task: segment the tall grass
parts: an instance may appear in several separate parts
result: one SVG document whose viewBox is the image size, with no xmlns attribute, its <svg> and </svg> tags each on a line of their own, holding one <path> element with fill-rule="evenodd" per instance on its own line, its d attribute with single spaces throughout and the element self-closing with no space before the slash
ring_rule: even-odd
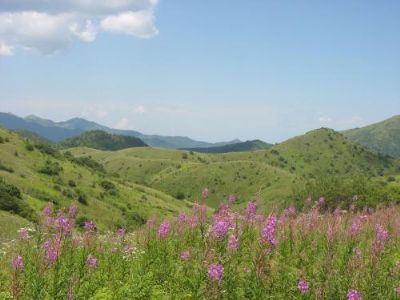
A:
<svg viewBox="0 0 400 300">
<path fill-rule="evenodd" d="M 349 211 L 327 211 L 325 199 L 315 202 L 307 202 L 304 211 L 298 212 L 292 207 L 280 212 L 275 210 L 267 215 L 258 214 L 256 201 L 251 201 L 243 212 L 235 211 L 230 207 L 236 198 L 231 197 L 211 216 L 207 216 L 206 206 L 196 203 L 191 214 L 180 213 L 175 219 L 161 220 L 150 219 L 144 227 L 133 233 L 126 233 L 123 228 L 114 233 L 98 233 L 94 222 L 87 222 L 83 232 L 73 228 L 77 209 L 73 206 L 67 211 L 52 212 L 50 207 L 44 210 L 40 224 L 34 233 L 24 229 L 20 230 L 20 239 L 9 247 L 1 256 L 0 287 L 0 299 L 338 299 L 398 299 L 400 290 L 400 207 L 394 206 L 374 210 L 358 210 L 353 205 Z"/>
</svg>

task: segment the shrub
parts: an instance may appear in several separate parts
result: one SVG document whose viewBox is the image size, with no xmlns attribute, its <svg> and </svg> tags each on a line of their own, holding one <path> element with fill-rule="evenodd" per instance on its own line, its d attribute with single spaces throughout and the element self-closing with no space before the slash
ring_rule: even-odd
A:
<svg viewBox="0 0 400 300">
<path fill-rule="evenodd" d="M 41 168 L 39 170 L 40 173 L 45 174 L 51 176 L 59 175 L 63 170 L 63 169 L 59 164 L 58 162 L 53 162 L 49 160 L 48 159 L 45 163 L 45 165 Z"/>
</svg>

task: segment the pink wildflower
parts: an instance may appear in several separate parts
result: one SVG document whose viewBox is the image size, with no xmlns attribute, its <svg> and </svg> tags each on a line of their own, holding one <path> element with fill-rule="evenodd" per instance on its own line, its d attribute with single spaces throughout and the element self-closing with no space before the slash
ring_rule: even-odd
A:
<svg viewBox="0 0 400 300">
<path fill-rule="evenodd" d="M 90 255 L 89 255 L 87 259 L 87 262 L 91 267 L 96 268 L 97 266 L 97 260 L 94 256 Z"/>
<path fill-rule="evenodd" d="M 225 218 L 221 218 L 216 220 L 212 228 L 213 235 L 218 238 L 222 238 L 227 232 L 230 226 L 230 222 L 226 219 Z"/>
<path fill-rule="evenodd" d="M 27 228 L 22 228 L 17 232 L 19 232 L 19 236 L 21 240 L 28 240 L 29 238 L 29 233 Z"/>
<path fill-rule="evenodd" d="M 77 213 L 77 206 L 73 204 L 71 205 L 70 205 L 68 213 L 69 218 L 74 219 L 76 217 Z"/>
<path fill-rule="evenodd" d="M 224 273 L 224 268 L 222 265 L 216 264 L 211 264 L 208 269 L 208 277 L 213 280 L 221 282 L 220 281 L 222 280 Z"/>
<path fill-rule="evenodd" d="M 377 241 L 378 240 L 384 242 L 390 239 L 390 236 L 387 230 L 380 224 L 376 224 L 375 228 L 376 234 Z"/>
<path fill-rule="evenodd" d="M 309 291 L 309 286 L 308 282 L 303 279 L 300 279 L 298 282 L 297 287 L 301 293 L 305 293 Z"/>
<path fill-rule="evenodd" d="M 235 251 L 238 249 L 239 245 L 239 238 L 233 235 L 229 237 L 228 244 L 228 250 Z"/>
<path fill-rule="evenodd" d="M 87 232 L 91 232 L 95 231 L 96 227 L 95 223 L 93 221 L 89 220 L 87 220 L 86 222 L 85 220 L 84 227 L 85 231 Z"/>
<path fill-rule="evenodd" d="M 165 239 L 168 235 L 169 234 L 170 226 L 169 222 L 166 219 L 164 222 L 160 224 L 158 231 L 158 235 L 161 239 Z"/>
<path fill-rule="evenodd" d="M 119 238 L 124 238 L 124 237 L 126 233 L 126 229 L 124 228 L 119 228 L 116 233 Z"/>
<path fill-rule="evenodd" d="M 362 296 L 361 295 L 357 290 L 352 289 L 348 291 L 347 295 L 347 299 L 350 300 L 362 300 Z"/>
<path fill-rule="evenodd" d="M 228 201 L 229 204 L 233 204 L 236 200 L 236 196 L 233 194 L 231 194 L 230 196 L 229 194 Z"/>
<path fill-rule="evenodd" d="M 18 256 L 13 257 L 11 262 L 13 269 L 17 271 L 17 270 L 21 270 L 23 267 L 23 261 L 22 257 L 18 255 Z"/>
<path fill-rule="evenodd" d="M 252 219 L 255 217 L 257 208 L 257 205 L 255 200 L 251 200 L 253 201 L 248 202 L 246 209 L 246 215 L 247 219 L 251 220 Z"/>
<path fill-rule="evenodd" d="M 264 242 L 268 242 L 273 246 L 274 246 L 278 243 L 277 242 L 275 238 L 275 233 L 277 221 L 275 214 L 271 214 L 267 219 L 263 229 L 261 233 L 261 238 Z"/>
<path fill-rule="evenodd" d="M 187 249 L 186 251 L 183 251 L 180 255 L 180 259 L 183 261 L 188 261 L 190 258 L 190 253 Z"/>
</svg>

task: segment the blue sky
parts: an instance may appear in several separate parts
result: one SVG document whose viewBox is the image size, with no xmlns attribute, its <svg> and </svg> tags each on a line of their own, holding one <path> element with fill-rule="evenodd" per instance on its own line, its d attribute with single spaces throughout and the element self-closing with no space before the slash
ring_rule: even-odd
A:
<svg viewBox="0 0 400 300">
<path fill-rule="evenodd" d="M 91 6 L 80 5 L 81 0 L 62 0 L 63 6 L 46 7 L 41 0 L 2 0 L 0 4 L 0 99 L 0 111 L 8 111 L 20 115 L 34 114 L 56 120 L 63 120 L 73 117 L 84 117 L 112 127 L 136 129 L 142 132 L 169 135 L 184 135 L 207 141 L 259 138 L 269 142 L 277 142 L 315 128 L 324 127 L 343 129 L 372 123 L 400 113 L 400 1 L 240 1 L 108 0 L 114 7 L 99 7 L 95 0 Z"/>
</svg>

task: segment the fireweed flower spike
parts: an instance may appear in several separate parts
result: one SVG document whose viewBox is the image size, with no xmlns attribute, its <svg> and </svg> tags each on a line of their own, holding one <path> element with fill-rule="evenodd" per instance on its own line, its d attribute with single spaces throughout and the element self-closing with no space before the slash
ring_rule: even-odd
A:
<svg viewBox="0 0 400 300">
<path fill-rule="evenodd" d="M 239 247 L 239 238 L 233 235 L 229 237 L 228 244 L 228 250 L 232 251 L 236 251 Z"/>
<path fill-rule="evenodd" d="M 308 282 L 303 279 L 300 279 L 298 282 L 297 287 L 301 293 L 305 293 L 309 291 L 309 286 Z"/>
<path fill-rule="evenodd" d="M 18 270 L 24 269 L 23 268 L 23 261 L 22 257 L 18 255 L 13 257 L 11 262 L 13 269 L 17 271 Z"/>
<path fill-rule="evenodd" d="M 85 221 L 84 226 L 85 231 L 87 232 L 91 232 L 95 231 L 96 227 L 95 223 L 92 221 Z"/>
<path fill-rule="evenodd" d="M 166 219 L 164 222 L 160 224 L 158 231 L 158 235 L 161 239 L 165 239 L 168 235 L 169 234 L 170 226 L 169 222 Z"/>
<path fill-rule="evenodd" d="M 97 266 L 97 260 L 94 256 L 90 255 L 89 255 L 87 259 L 87 263 L 90 264 L 88 265 L 94 268 L 98 267 Z"/>
<path fill-rule="evenodd" d="M 181 251 L 180 258 L 182 261 L 188 261 L 190 258 L 190 252 L 187 250 L 182 252 Z"/>
<path fill-rule="evenodd" d="M 208 269 L 208 277 L 212 280 L 218 281 L 219 283 L 222 279 L 224 274 L 224 268 L 222 265 L 216 264 L 211 264 Z"/>
<path fill-rule="evenodd" d="M 69 218 L 74 219 L 76 217 L 77 213 L 77 206 L 73 204 L 69 207 L 69 209 L 68 214 Z"/>
<path fill-rule="evenodd" d="M 252 219 L 255 217 L 257 208 L 257 205 L 255 200 L 251 200 L 253 201 L 248 202 L 246 209 L 246 215 L 247 219 L 251 220 Z"/>
<path fill-rule="evenodd" d="M 277 221 L 275 214 L 272 214 L 272 215 L 268 217 L 263 229 L 261 233 L 261 237 L 262 241 L 267 242 L 268 242 L 273 246 L 274 246 L 278 243 L 277 242 L 275 238 L 275 233 Z"/>
<path fill-rule="evenodd" d="M 361 295 L 357 290 L 352 289 L 348 291 L 347 295 L 347 299 L 350 300 L 362 300 L 362 296 Z"/>
</svg>

